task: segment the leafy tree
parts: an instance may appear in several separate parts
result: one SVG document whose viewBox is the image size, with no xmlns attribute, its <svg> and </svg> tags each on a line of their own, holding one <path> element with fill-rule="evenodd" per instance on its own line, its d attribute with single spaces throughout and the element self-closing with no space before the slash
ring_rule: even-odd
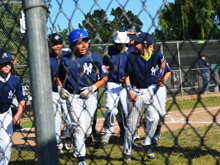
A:
<svg viewBox="0 0 220 165">
<path fill-rule="evenodd" d="M 158 24 L 159 28 L 154 31 L 153 35 L 159 40 L 174 40 L 197 39 L 201 39 L 216 38 L 220 33 L 220 25 L 219 27 L 220 19 L 220 1 L 218 0 L 177 0 L 173 3 L 169 3 L 169 5 L 165 6 L 160 10 L 159 9 Z"/>
<path fill-rule="evenodd" d="M 132 11 L 127 11 L 127 12 L 119 7 L 115 8 L 117 9 L 112 9 L 110 15 L 114 17 L 114 19 L 112 21 L 108 20 L 106 13 L 103 9 L 99 10 L 99 9 L 94 11 L 93 14 L 87 13 L 85 16 L 85 20 L 82 21 L 82 24 L 79 24 L 79 28 L 82 28 L 86 30 L 88 34 L 91 38 L 93 43 L 108 43 L 114 34 L 113 32 L 117 30 L 125 30 L 127 25 L 130 23 L 136 23 L 140 25 L 144 25 L 143 24 L 137 16 L 132 13 Z"/>
</svg>

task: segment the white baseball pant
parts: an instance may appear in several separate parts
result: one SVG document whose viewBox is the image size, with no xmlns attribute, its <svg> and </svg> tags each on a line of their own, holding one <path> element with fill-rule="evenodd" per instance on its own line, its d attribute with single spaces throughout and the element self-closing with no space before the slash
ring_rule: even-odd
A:
<svg viewBox="0 0 220 165">
<path fill-rule="evenodd" d="M 157 102 L 158 104 L 159 118 L 158 125 L 162 125 L 163 124 L 163 120 L 166 114 L 166 108 L 165 110 L 166 102 L 167 95 L 166 92 L 166 88 L 165 86 L 161 87 L 160 87 L 156 84 L 152 84 L 153 90 L 156 97 Z M 161 131 L 157 132 L 157 134 L 155 134 L 157 140 L 159 140 L 161 133 L 159 132 Z"/>
<path fill-rule="evenodd" d="M 13 131 L 12 117 L 11 108 L 9 108 L 9 110 L 4 113 L 0 114 L 0 165 L 7 165 L 9 163 L 11 152 L 11 146 L 12 146 L 11 142 L 11 138 Z"/>
<path fill-rule="evenodd" d="M 73 132 L 74 146 L 74 154 L 76 157 L 80 157 L 85 156 L 86 152 L 85 140 L 87 136 L 89 136 L 91 134 L 92 130 L 93 119 L 95 112 L 97 108 L 98 99 L 97 98 L 97 92 L 96 92 L 93 94 L 87 99 L 86 100 L 83 98 L 78 94 L 70 94 L 72 95 L 68 98 L 67 103 L 69 106 L 69 112 L 71 121 L 72 129 L 70 132 Z"/>
<path fill-rule="evenodd" d="M 60 97 L 59 93 L 57 92 L 52 92 L 53 100 L 54 113 L 55 121 L 55 129 L 56 133 L 57 147 L 58 149 L 62 149 L 63 147 L 63 145 L 61 141 L 61 132 L 62 116 L 63 111 L 64 113 L 64 119 L 67 125 L 67 127 L 71 125 L 71 121 L 69 116 L 68 111 L 66 100 L 62 100 Z"/>
<path fill-rule="evenodd" d="M 123 149 L 123 153 L 127 155 L 131 154 L 132 145 L 132 141 L 136 131 L 137 131 L 137 126 L 139 117 L 140 117 L 143 106 L 145 107 L 145 116 L 147 116 L 146 121 L 148 124 L 146 136 L 143 142 L 142 141 L 142 145 L 146 146 L 151 144 L 151 140 L 153 137 L 158 123 L 159 117 L 157 110 L 156 98 L 153 93 L 152 87 L 151 86 L 145 89 L 139 89 L 135 87 L 132 88 L 133 93 L 137 95 L 138 99 L 136 102 L 130 102 L 128 99 L 128 107 L 127 126 L 125 132 L 125 136 Z"/>
<path fill-rule="evenodd" d="M 106 96 L 106 102 L 105 106 L 107 109 L 107 111 L 105 113 L 105 120 L 103 124 L 104 130 L 105 128 L 105 133 L 106 135 L 110 135 L 113 133 L 114 129 L 114 122 L 115 118 L 118 113 L 118 108 L 117 110 L 119 99 L 122 105 L 123 112 L 127 117 L 127 102 L 126 100 L 127 96 L 127 92 L 125 88 L 123 87 L 121 83 L 109 82 L 107 82 L 106 87 L 107 88 L 105 92 Z"/>
</svg>

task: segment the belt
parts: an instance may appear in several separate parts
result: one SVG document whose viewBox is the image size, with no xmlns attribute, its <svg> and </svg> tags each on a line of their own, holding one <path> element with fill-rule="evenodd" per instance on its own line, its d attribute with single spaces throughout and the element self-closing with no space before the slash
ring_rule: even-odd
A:
<svg viewBox="0 0 220 165">
<path fill-rule="evenodd" d="M 78 90 L 67 90 L 69 93 L 74 94 L 80 94 L 82 92 Z"/>
<path fill-rule="evenodd" d="M 141 87 L 135 85 L 131 85 L 132 88 L 143 89 L 147 88 L 151 86 L 151 84 L 146 85 Z"/>
</svg>

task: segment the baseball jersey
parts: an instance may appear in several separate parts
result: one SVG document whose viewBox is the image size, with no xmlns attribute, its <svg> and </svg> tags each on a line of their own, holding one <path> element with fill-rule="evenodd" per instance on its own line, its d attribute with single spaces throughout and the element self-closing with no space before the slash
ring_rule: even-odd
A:
<svg viewBox="0 0 220 165">
<path fill-rule="evenodd" d="M 65 56 L 64 55 L 69 53 L 69 51 L 66 51 L 62 50 L 62 52 L 59 57 L 59 58 L 54 57 L 51 53 L 49 59 L 50 60 L 51 76 L 52 84 L 52 88 L 53 92 L 58 92 L 57 83 L 56 79 L 58 75 L 58 70 L 59 66 L 58 64 L 58 60 L 61 60 L 59 59 L 63 57 L 61 56 Z"/>
<path fill-rule="evenodd" d="M 103 64 L 100 57 L 96 54 L 95 53 L 88 50 L 86 54 L 80 57 L 73 56 L 74 59 L 72 61 L 72 52 L 65 55 L 61 58 L 61 63 L 59 67 L 58 73 L 58 77 L 62 80 L 61 81 L 65 79 L 65 75 L 67 74 L 68 78 L 64 84 L 63 83 L 64 88 L 70 92 L 71 93 L 73 93 L 73 91 L 79 91 L 84 87 L 85 87 L 89 86 L 93 84 L 97 81 L 106 76 L 107 76 L 107 72 L 104 65 Z"/>
<path fill-rule="evenodd" d="M 137 88 L 146 88 L 155 82 L 158 77 L 158 71 L 161 64 L 162 63 L 164 62 L 165 58 L 163 54 L 157 51 L 151 52 L 153 51 L 149 50 L 149 56 L 150 57 L 146 58 L 139 54 L 137 54 L 133 52 L 130 53 L 126 63 L 125 72 L 129 74 L 131 84 L 137 86 Z"/>
<path fill-rule="evenodd" d="M 120 53 L 120 52 L 115 46 L 112 46 L 108 47 L 108 55 L 110 56 L 104 56 L 103 60 L 103 64 L 107 66 L 110 66 L 109 70 L 108 79 L 109 77 L 108 82 L 120 82 L 119 80 L 123 77 L 125 72 L 124 71 L 127 58 L 127 53 Z"/>
<path fill-rule="evenodd" d="M 18 101 L 19 102 L 25 99 L 26 95 L 23 88 L 21 83 L 20 80 L 13 75 L 9 73 L 6 79 L 1 77 L 0 78 L 0 112 L 1 114 L 5 112 L 11 107 L 13 96 L 15 94 Z"/>
</svg>

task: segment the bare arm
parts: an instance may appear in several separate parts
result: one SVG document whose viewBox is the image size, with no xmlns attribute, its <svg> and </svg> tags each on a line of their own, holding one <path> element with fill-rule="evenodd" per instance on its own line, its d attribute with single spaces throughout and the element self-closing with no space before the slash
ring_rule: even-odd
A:
<svg viewBox="0 0 220 165">
<path fill-rule="evenodd" d="M 13 124 L 17 125 L 18 124 L 20 123 L 20 119 L 24 110 L 25 105 L 25 101 L 23 100 L 21 101 L 20 101 L 18 106 L 18 110 L 16 114 L 13 118 L 12 120 Z"/>
<path fill-rule="evenodd" d="M 163 87 L 170 76 L 171 75 L 171 71 L 167 72 L 166 72 L 162 80 L 158 82 L 158 85 L 161 87 Z"/>
<path fill-rule="evenodd" d="M 104 78 L 100 80 L 93 84 L 97 87 L 97 89 L 103 85 L 108 81 L 108 76 L 104 76 L 106 77 L 102 77 Z"/>
<path fill-rule="evenodd" d="M 135 95 L 132 91 L 131 89 L 129 92 L 128 90 L 129 97 L 129 101 L 137 101 L 138 98 L 137 95 Z M 126 86 L 132 85 L 130 83 L 130 79 L 128 73 L 125 73 L 125 77 L 124 75 L 125 79 L 125 82 Z"/>
</svg>

